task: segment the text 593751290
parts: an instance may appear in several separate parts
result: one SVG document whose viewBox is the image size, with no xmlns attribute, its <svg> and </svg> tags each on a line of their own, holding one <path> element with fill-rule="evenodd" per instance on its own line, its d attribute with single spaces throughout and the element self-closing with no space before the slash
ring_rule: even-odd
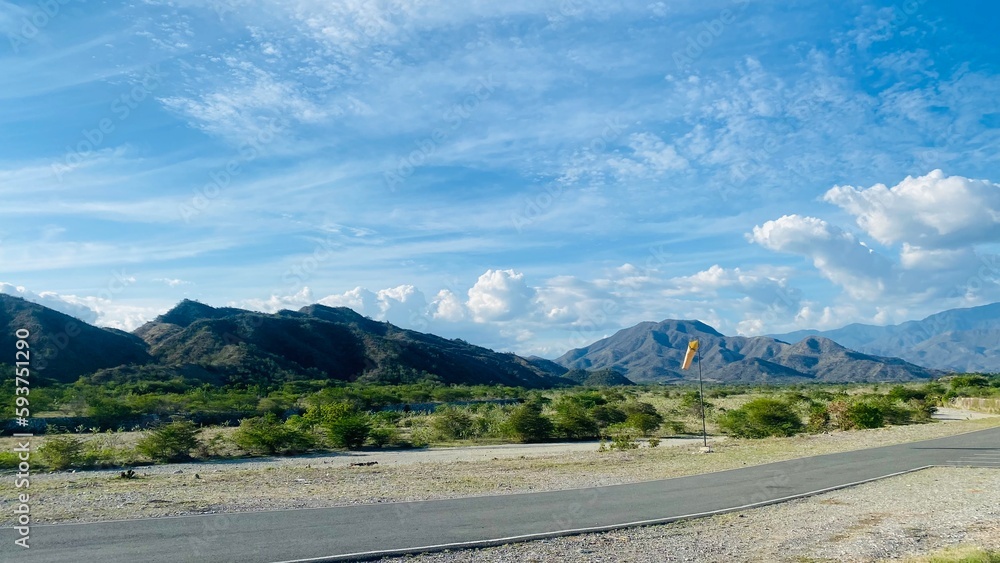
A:
<svg viewBox="0 0 1000 563">
<path fill-rule="evenodd" d="M 14 484 L 16 489 L 21 489 L 14 504 L 14 514 L 18 536 L 13 543 L 23 548 L 29 548 L 30 526 L 30 496 L 27 491 L 30 487 L 30 443 L 33 433 L 15 433 L 16 443 L 14 450 L 18 457 L 18 471 L 15 476 Z M 29 338 L 30 331 L 22 328 L 15 331 L 15 387 L 14 412 L 18 426 L 25 427 L 29 426 L 30 408 L 29 396 L 30 392 L 31 363 Z"/>
</svg>

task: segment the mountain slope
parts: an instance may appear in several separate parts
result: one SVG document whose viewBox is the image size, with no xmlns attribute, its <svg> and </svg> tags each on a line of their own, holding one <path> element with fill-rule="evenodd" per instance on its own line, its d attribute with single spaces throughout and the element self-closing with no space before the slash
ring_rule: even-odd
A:
<svg viewBox="0 0 1000 563">
<path fill-rule="evenodd" d="M 11 358 L 15 349 L 15 332 L 19 329 L 29 330 L 31 373 L 35 376 L 60 382 L 73 382 L 82 375 L 102 369 L 131 364 L 145 364 L 153 361 L 141 340 L 130 334 L 116 330 L 95 327 L 75 318 L 17 297 L 0 294 L 0 348 L 10 351 Z"/>
<path fill-rule="evenodd" d="M 850 350 L 827 338 L 810 336 L 793 345 L 768 337 L 726 337 L 711 327 L 698 321 L 666 320 L 658 323 L 644 322 L 580 349 L 571 350 L 554 361 L 570 369 L 595 369 L 612 368 L 622 371 L 632 381 L 675 381 L 697 377 L 697 365 L 687 372 L 680 369 L 688 342 L 693 339 L 699 340 L 702 373 L 705 379 L 717 381 L 768 382 L 822 381 L 833 382 L 858 381 L 902 381 L 931 378 L 939 373 L 895 358 L 885 358 L 863 354 Z"/>
<path fill-rule="evenodd" d="M 812 335 L 821 336 L 832 339 L 845 346 L 870 354 L 898 357 L 929 368 L 966 372 L 977 371 L 1000 372 L 1000 302 L 977 307 L 947 310 L 918 321 L 910 321 L 896 325 L 882 326 L 853 324 L 837 329 L 825 331 L 801 331 L 773 336 L 779 340 L 794 341 Z"/>
<path fill-rule="evenodd" d="M 172 310 L 136 330 L 135 334 L 148 343 L 150 352 L 164 365 L 197 364 L 225 374 L 228 381 L 249 380 L 267 382 L 301 378 L 392 383 L 413 381 L 433 374 L 445 383 L 496 384 L 541 388 L 572 383 L 536 367 L 527 360 L 512 354 L 499 353 L 460 341 L 404 329 L 366 318 L 349 309 L 311 305 L 298 310 L 266 314 L 234 309 L 215 309 L 199 303 L 184 301 Z"/>
</svg>

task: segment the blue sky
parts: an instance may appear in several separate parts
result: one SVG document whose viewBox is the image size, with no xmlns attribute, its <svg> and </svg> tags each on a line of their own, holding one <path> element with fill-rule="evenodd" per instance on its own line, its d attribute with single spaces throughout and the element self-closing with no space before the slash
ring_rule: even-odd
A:
<svg viewBox="0 0 1000 563">
<path fill-rule="evenodd" d="M 552 357 L 645 319 L 698 318 L 731 335 L 836 327 L 850 322 L 895 323 L 946 309 L 1000 300 L 999 48 L 992 23 L 1000 17 L 994 3 L 888 2 L 609 2 L 586 0 L 482 2 L 262 0 L 12 3 L 0 0 L 0 209 L 0 290 L 52 306 L 101 325 L 132 329 L 184 299 L 270 311 L 313 303 L 349 306 L 368 316 L 504 350 Z"/>
</svg>

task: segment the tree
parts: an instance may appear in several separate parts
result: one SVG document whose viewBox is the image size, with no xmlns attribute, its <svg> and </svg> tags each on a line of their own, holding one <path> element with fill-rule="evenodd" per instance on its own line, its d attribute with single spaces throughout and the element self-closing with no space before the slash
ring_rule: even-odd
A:
<svg viewBox="0 0 1000 563">
<path fill-rule="evenodd" d="M 166 462 L 172 462 L 190 459 L 190 451 L 200 445 L 197 438 L 198 428 L 194 423 L 189 421 L 182 421 L 168 424 L 155 429 L 139 440 L 136 446 L 137 451 L 155 461 Z"/>
<path fill-rule="evenodd" d="M 553 422 L 542 414 L 540 405 L 536 403 L 526 403 L 515 408 L 511 413 L 508 419 L 507 424 L 509 431 L 518 441 L 527 443 L 534 442 L 540 442 L 548 439 L 553 431 Z"/>
</svg>

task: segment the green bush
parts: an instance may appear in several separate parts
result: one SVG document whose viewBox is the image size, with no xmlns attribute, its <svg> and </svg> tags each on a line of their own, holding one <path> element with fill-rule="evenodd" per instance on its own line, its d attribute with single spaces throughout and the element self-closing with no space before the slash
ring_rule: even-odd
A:
<svg viewBox="0 0 1000 563">
<path fill-rule="evenodd" d="M 605 430 L 611 439 L 610 449 L 622 451 L 636 449 L 640 446 L 636 440 L 638 436 L 638 431 L 635 427 L 625 423 L 620 423 L 610 426 Z"/>
<path fill-rule="evenodd" d="M 400 444 L 400 432 L 396 427 L 384 426 L 380 426 L 371 429 L 368 435 L 368 438 L 373 445 L 380 448 L 392 444 Z"/>
<path fill-rule="evenodd" d="M 696 390 L 686 392 L 682 395 L 680 403 L 680 410 L 684 413 L 700 418 L 702 415 L 702 405 L 700 392 Z M 715 406 L 706 399 L 704 406 L 706 413 Z"/>
<path fill-rule="evenodd" d="M 138 441 L 136 449 L 140 454 L 144 455 L 157 462 L 172 462 L 186 460 L 191 458 L 190 451 L 200 446 L 197 438 L 198 428 L 192 421 L 182 421 L 167 424 L 153 430 Z"/>
<path fill-rule="evenodd" d="M 466 410 L 451 407 L 437 408 L 437 410 L 432 418 L 431 427 L 441 440 L 455 440 L 468 438 L 472 437 L 474 428 L 472 416 Z"/>
<path fill-rule="evenodd" d="M 372 427 L 369 417 L 363 413 L 353 413 L 341 417 L 334 420 L 326 425 L 327 430 L 331 444 L 335 447 L 353 449 L 357 449 L 361 447 L 367 439 Z"/>
<path fill-rule="evenodd" d="M 637 429 L 643 436 L 647 436 L 660 427 L 664 419 L 652 404 L 641 402 L 630 402 L 623 405 L 622 410 L 628 415 L 624 423 Z"/>
<path fill-rule="evenodd" d="M 507 424 L 508 433 L 521 442 L 528 443 L 545 441 L 550 437 L 554 429 L 553 422 L 542 414 L 540 405 L 536 403 L 525 403 L 515 408 L 508 417 Z"/>
<path fill-rule="evenodd" d="M 815 403 L 810 406 L 808 418 L 807 431 L 816 433 L 821 432 L 829 426 L 831 418 L 827 405 Z"/>
<path fill-rule="evenodd" d="M 567 396 L 559 399 L 553 406 L 555 411 L 554 420 L 556 429 L 570 439 L 579 439 L 597 437 L 599 432 L 598 422 L 591 416 L 585 403 L 578 401 L 576 397 Z"/>
<path fill-rule="evenodd" d="M 738 409 L 731 410 L 719 417 L 718 422 L 721 429 L 733 436 L 743 438 L 763 438 L 771 436 L 790 436 L 799 432 L 804 428 L 801 419 L 791 406 L 780 400 L 768 397 L 762 397 L 749 402 Z"/>
<path fill-rule="evenodd" d="M 84 460 L 83 456 L 84 444 L 82 439 L 69 435 L 48 436 L 38 450 L 39 456 L 44 465 L 51 469 L 60 470 L 82 465 Z"/>
<path fill-rule="evenodd" d="M 849 405 L 846 412 L 847 418 L 853 427 L 867 429 L 884 427 L 885 421 L 885 411 L 877 404 L 868 400 L 862 400 Z"/>
<path fill-rule="evenodd" d="M 17 469 L 21 461 L 19 458 L 18 453 L 11 451 L 0 451 L 0 469 Z"/>
<path fill-rule="evenodd" d="M 610 425 L 623 422 L 628 418 L 628 415 L 621 409 L 616 406 L 604 404 L 606 405 L 597 405 L 589 410 L 589 414 L 597 424 L 599 428 L 605 428 Z"/>
<path fill-rule="evenodd" d="M 241 420 L 240 427 L 232 434 L 232 440 L 238 447 L 247 452 L 271 455 L 276 454 L 289 454 L 300 453 L 307 450 L 315 445 L 315 439 L 312 435 L 292 425 L 281 422 L 272 412 L 262 417 L 255 417 Z"/>
</svg>

